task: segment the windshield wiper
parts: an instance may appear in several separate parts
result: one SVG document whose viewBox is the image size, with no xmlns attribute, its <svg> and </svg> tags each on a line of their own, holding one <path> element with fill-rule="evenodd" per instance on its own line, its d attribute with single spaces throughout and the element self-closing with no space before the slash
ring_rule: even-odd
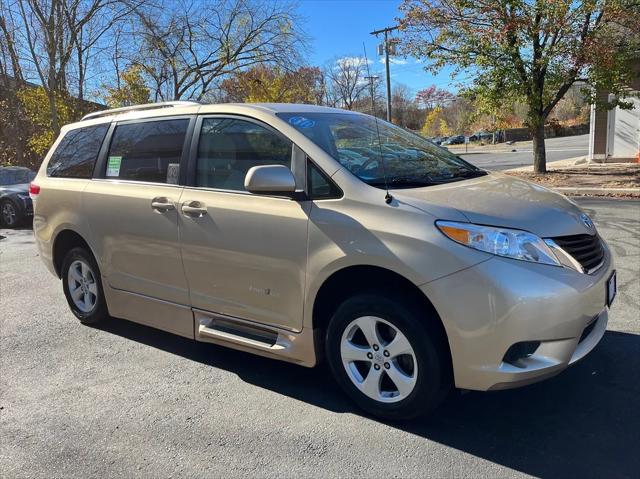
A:
<svg viewBox="0 0 640 479">
<path fill-rule="evenodd" d="M 447 177 L 431 177 L 431 179 L 435 184 L 439 184 L 452 182 L 484 176 L 488 174 L 485 170 L 459 170 Z"/>
<path fill-rule="evenodd" d="M 466 178 L 473 178 L 487 175 L 488 173 L 484 170 L 478 169 L 476 170 L 462 170 L 455 172 L 455 176 Z"/>
<path fill-rule="evenodd" d="M 386 184 L 391 188 L 412 188 L 428 186 L 432 186 L 438 184 L 437 182 L 412 178 L 392 178 L 386 181 L 377 179 L 370 181 L 366 181 L 369 185 L 377 187 L 385 187 Z"/>
</svg>

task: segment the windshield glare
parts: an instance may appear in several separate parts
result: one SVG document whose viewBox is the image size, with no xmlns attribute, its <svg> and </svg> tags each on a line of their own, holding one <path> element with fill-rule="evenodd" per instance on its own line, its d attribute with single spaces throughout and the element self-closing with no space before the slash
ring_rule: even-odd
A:
<svg viewBox="0 0 640 479">
<path fill-rule="evenodd" d="M 483 170 L 478 169 L 446 150 L 437 146 L 418 135 L 406 131 L 394 125 L 367 115 L 344 113 L 279 113 L 278 116 L 289 123 L 320 147 L 361 180 L 373 186 L 384 187 L 386 178 L 389 188 L 410 188 L 456 181 L 486 174 Z"/>
<path fill-rule="evenodd" d="M 26 169 L 0 169 L 0 185 L 8 185 L 23 184 L 30 183 L 36 175 L 36 173 L 30 170 L 25 168 Z"/>
</svg>

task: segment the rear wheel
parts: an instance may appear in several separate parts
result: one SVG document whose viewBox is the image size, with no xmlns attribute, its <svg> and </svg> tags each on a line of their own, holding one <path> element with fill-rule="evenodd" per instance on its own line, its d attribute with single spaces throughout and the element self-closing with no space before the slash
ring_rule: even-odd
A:
<svg viewBox="0 0 640 479">
<path fill-rule="evenodd" d="M 7 227 L 12 228 L 18 226 L 22 220 L 22 216 L 19 209 L 16 205 L 12 200 L 7 199 L 2 201 L 0 205 L 0 215 L 2 219 L 2 223 Z"/>
<path fill-rule="evenodd" d="M 70 307 L 75 316 L 82 322 L 86 324 L 93 324 L 108 317 L 108 313 L 102 287 L 99 269 L 92 254 L 84 248 L 77 247 L 70 250 L 65 257 L 62 267 L 62 277 L 64 293 Z"/>
<path fill-rule="evenodd" d="M 359 294 L 348 299 L 339 306 L 329 324 L 325 340 L 326 354 L 336 380 L 347 394 L 364 410 L 376 416 L 388 419 L 409 419 L 429 412 L 439 405 L 450 387 L 448 350 L 443 346 L 441 334 L 433 326 L 433 318 L 426 317 L 424 312 L 400 295 L 387 297 L 376 294 Z"/>
</svg>

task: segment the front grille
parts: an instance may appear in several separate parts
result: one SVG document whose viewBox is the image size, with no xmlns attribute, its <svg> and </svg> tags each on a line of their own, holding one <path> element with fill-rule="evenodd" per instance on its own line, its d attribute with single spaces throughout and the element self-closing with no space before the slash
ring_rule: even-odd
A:
<svg viewBox="0 0 640 479">
<path fill-rule="evenodd" d="M 588 272 L 597 266 L 600 265 L 604 257 L 604 249 L 601 241 L 598 235 L 590 235 L 585 234 L 581 235 L 564 236 L 552 238 L 554 242 L 581 264 L 585 271 Z"/>
</svg>

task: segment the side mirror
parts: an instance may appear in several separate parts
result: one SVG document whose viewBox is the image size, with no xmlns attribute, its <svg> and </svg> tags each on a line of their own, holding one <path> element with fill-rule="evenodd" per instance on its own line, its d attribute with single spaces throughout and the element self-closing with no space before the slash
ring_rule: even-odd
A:
<svg viewBox="0 0 640 479">
<path fill-rule="evenodd" d="M 249 169 L 245 178 L 244 185 L 246 190 L 254 194 L 287 196 L 290 197 L 294 196 L 296 185 L 294 176 L 290 169 L 282 165 L 266 165 L 262 166 L 255 166 Z"/>
</svg>

